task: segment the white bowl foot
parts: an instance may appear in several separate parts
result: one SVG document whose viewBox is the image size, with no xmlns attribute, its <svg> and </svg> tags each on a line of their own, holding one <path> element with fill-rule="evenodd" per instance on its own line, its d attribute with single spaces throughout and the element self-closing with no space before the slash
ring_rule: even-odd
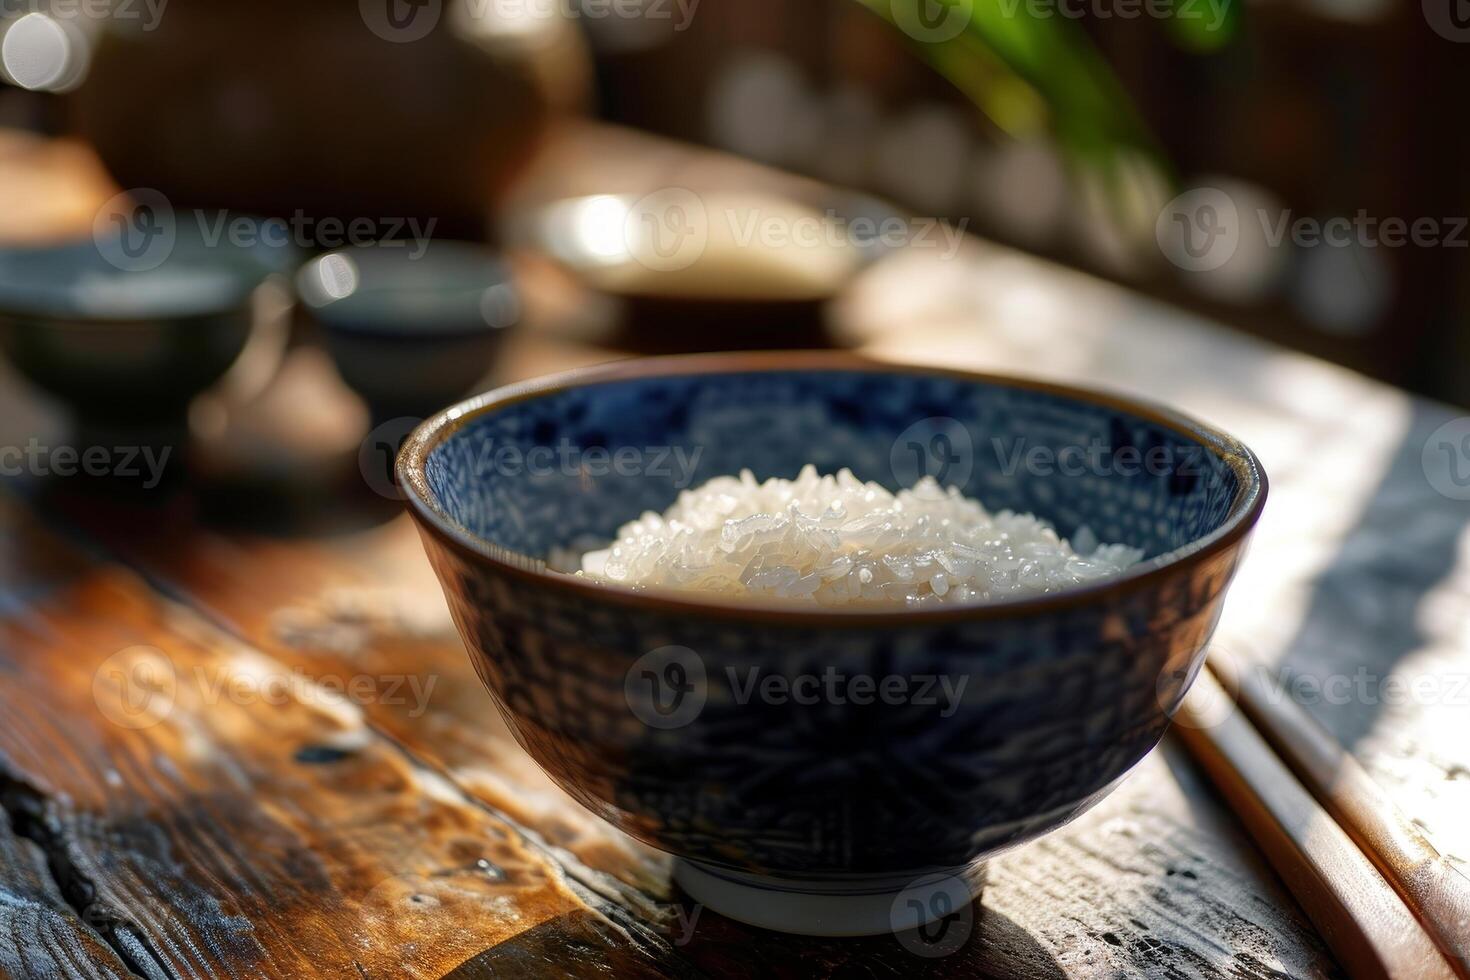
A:
<svg viewBox="0 0 1470 980">
<path fill-rule="evenodd" d="M 674 879 L 695 901 L 724 916 L 757 927 L 794 934 L 837 937 L 903 933 L 958 914 L 973 921 L 968 908 L 980 891 L 982 876 L 979 868 L 905 875 L 850 877 L 829 881 L 784 879 L 727 871 L 680 859 L 675 866 Z"/>
</svg>

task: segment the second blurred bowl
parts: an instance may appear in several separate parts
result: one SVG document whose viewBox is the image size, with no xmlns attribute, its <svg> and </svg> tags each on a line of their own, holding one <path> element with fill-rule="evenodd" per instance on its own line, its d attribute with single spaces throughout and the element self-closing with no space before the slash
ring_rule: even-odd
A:
<svg viewBox="0 0 1470 980">
<path fill-rule="evenodd" d="M 508 270 L 493 250 L 467 243 L 434 241 L 429 243 L 391 242 L 335 250 L 306 263 L 296 277 L 302 312 L 319 324 L 327 347 L 344 381 L 365 399 L 376 421 L 403 416 L 422 416 L 467 393 L 488 374 L 505 332 L 520 319 L 521 302 Z"/>
<path fill-rule="evenodd" d="M 872 196 L 801 184 L 794 191 L 668 188 L 648 195 L 606 194 L 558 200 L 531 216 L 520 236 L 530 247 L 549 255 L 586 287 L 616 300 L 622 309 L 622 334 L 610 345 L 636 351 L 657 352 L 821 347 L 829 344 L 825 327 L 826 306 L 865 268 L 891 250 L 887 235 L 906 220 L 893 208 Z"/>
<path fill-rule="evenodd" d="M 243 351 L 252 326 L 251 298 L 263 281 L 291 265 L 291 249 L 266 245 L 258 234 L 254 246 L 207 238 L 194 223 L 167 221 L 140 239 L 132 229 L 56 246 L 0 249 L 0 345 L 20 372 L 88 422 L 125 426 L 180 421 L 193 397 L 219 380 Z"/>
</svg>

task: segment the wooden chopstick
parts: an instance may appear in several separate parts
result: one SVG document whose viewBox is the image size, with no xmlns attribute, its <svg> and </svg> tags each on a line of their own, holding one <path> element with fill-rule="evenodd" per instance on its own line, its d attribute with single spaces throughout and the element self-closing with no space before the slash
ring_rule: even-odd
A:
<svg viewBox="0 0 1470 980">
<path fill-rule="evenodd" d="M 1202 671 L 1177 715 L 1174 729 L 1231 806 L 1348 973 L 1354 980 L 1454 980 L 1454 973 L 1434 943 L 1396 893 L 1348 835 L 1312 797 L 1240 711 L 1231 711 L 1220 721 L 1206 708 L 1229 697 L 1210 671 Z"/>
<path fill-rule="evenodd" d="M 1354 758 L 1306 710 L 1285 694 L 1264 670 L 1212 651 L 1207 664 L 1256 728 L 1311 793 L 1337 821 L 1408 906 L 1437 944 L 1459 977 L 1470 980 L 1470 880 L 1445 859 Z"/>
</svg>

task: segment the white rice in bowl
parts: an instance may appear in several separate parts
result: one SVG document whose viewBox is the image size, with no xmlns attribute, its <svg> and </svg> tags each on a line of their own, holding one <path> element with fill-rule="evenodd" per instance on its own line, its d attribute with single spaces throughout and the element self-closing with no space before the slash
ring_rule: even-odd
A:
<svg viewBox="0 0 1470 980">
<path fill-rule="evenodd" d="M 682 493 L 663 515 L 649 512 L 622 527 L 610 547 L 582 554 L 579 575 L 625 586 L 827 606 L 919 608 L 981 602 L 1053 592 L 1115 576 L 1142 559 L 1142 550 L 1121 544 L 1100 544 L 1086 526 L 1064 541 L 1049 524 L 1029 514 L 989 513 L 982 503 L 928 477 L 895 495 L 877 483 L 859 481 L 849 470 L 822 476 L 810 464 L 793 480 L 774 478 L 759 483 L 748 469 L 736 477 L 718 477 Z"/>
</svg>

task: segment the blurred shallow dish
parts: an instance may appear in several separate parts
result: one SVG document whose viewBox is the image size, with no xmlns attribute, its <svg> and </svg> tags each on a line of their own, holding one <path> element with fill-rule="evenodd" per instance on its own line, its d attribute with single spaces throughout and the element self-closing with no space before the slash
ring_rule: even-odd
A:
<svg viewBox="0 0 1470 980">
<path fill-rule="evenodd" d="M 492 250 L 469 243 L 434 240 L 391 242 L 340 249 L 315 258 L 300 269 L 295 280 L 304 313 L 320 324 L 328 349 L 344 381 L 367 401 L 375 419 L 425 415 L 450 400 L 465 395 L 488 374 L 506 329 L 519 321 L 522 305 L 507 268 Z"/>
<path fill-rule="evenodd" d="M 676 877 L 696 899 L 729 916 L 768 928 L 818 934 L 865 934 L 907 928 L 942 913 L 914 888 L 974 894 L 985 858 L 1061 826 L 1099 801 L 1158 742 L 1197 670 L 1267 490 L 1257 459 L 1235 439 L 1167 410 L 1107 394 L 1025 380 L 883 364 L 844 354 L 744 354 L 631 361 L 502 389 L 444 411 L 419 428 L 399 456 L 399 479 L 473 661 L 524 748 L 574 797 L 621 830 L 683 858 Z M 1035 512 L 1069 537 L 1085 523 L 1101 538 L 1142 547 L 1145 560 L 1114 580 L 1045 596 L 980 605 L 886 612 L 822 610 L 628 589 L 552 571 L 546 560 L 587 540 L 606 541 L 620 524 L 646 510 L 662 511 L 683 487 L 749 466 L 758 477 L 846 467 L 892 488 L 913 481 L 911 444 L 930 442 L 937 425 L 950 441 L 951 481 L 992 508 Z M 750 697 L 751 670 L 784 678 L 792 691 L 798 678 L 903 679 L 911 699 Z M 1165 464 L 1051 469 L 1012 465 L 992 440 L 1053 454 L 1097 444 L 1108 461 L 1152 453 Z M 534 467 L 501 465 L 559 445 L 573 447 L 582 465 Z M 592 468 L 590 450 L 612 455 L 630 446 L 646 466 Z M 918 696 L 923 677 L 949 681 L 954 699 Z"/>
<path fill-rule="evenodd" d="M 620 301 L 627 342 L 612 345 L 660 351 L 805 347 L 824 344 L 824 308 L 862 269 L 889 251 L 893 224 L 904 220 L 890 205 L 867 195 L 821 188 L 790 195 L 764 191 L 694 191 L 678 188 L 644 196 L 607 194 L 565 199 L 542 208 L 529 223 L 530 244 L 549 255 L 588 287 Z"/>
<path fill-rule="evenodd" d="M 165 422 L 181 419 L 193 397 L 217 381 L 242 352 L 252 328 L 252 299 L 256 289 L 272 275 L 286 271 L 294 258 L 293 249 L 268 244 L 270 235 L 208 237 L 195 223 L 169 221 L 140 238 L 136 229 L 117 227 L 115 236 L 51 246 L 0 249 L 0 344 L 11 361 L 27 378 L 68 405 L 84 419 L 120 424 Z"/>
</svg>

